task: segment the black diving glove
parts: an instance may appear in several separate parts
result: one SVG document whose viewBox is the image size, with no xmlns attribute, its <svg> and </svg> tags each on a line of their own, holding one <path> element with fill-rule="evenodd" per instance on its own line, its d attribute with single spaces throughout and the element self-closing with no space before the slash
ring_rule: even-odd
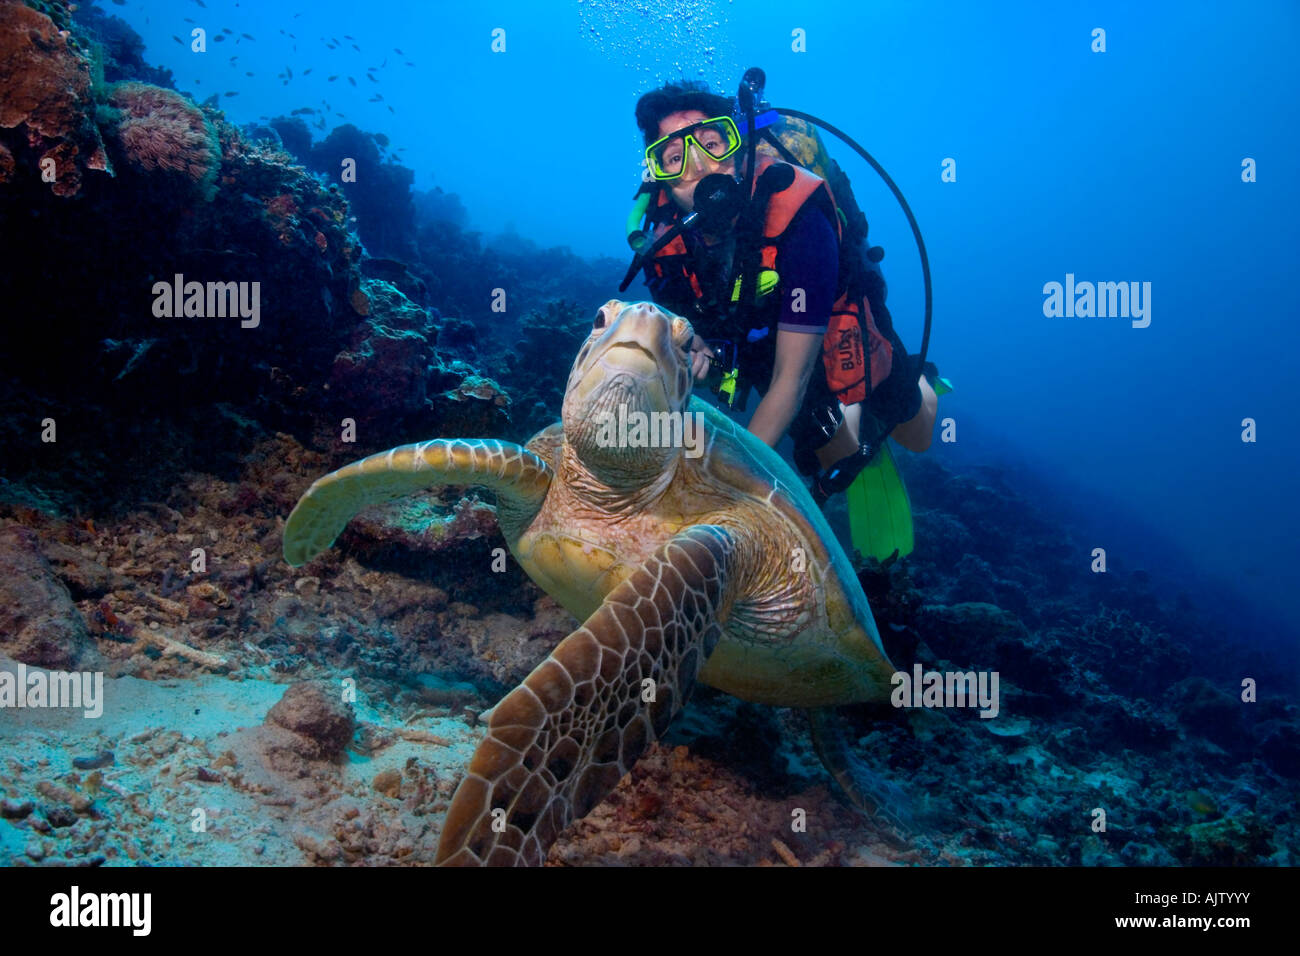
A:
<svg viewBox="0 0 1300 956">
<path fill-rule="evenodd" d="M 833 495 L 845 491 L 853 482 L 861 471 L 869 464 L 879 451 L 884 439 L 879 443 L 862 443 L 859 447 L 858 451 L 837 461 L 813 479 L 811 492 L 815 502 L 820 508 Z"/>
<path fill-rule="evenodd" d="M 871 394 L 870 399 L 873 413 L 879 418 L 897 425 L 911 420 L 920 412 L 923 402 L 919 381 L 921 370 L 917 365 L 917 356 L 906 355 L 896 363 L 890 374 Z"/>
</svg>

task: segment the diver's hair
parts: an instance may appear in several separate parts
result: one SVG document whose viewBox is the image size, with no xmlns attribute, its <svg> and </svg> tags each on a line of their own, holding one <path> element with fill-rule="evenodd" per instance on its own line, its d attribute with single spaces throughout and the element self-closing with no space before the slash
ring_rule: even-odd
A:
<svg viewBox="0 0 1300 956">
<path fill-rule="evenodd" d="M 697 110 L 709 117 L 729 115 L 733 112 L 733 103 L 730 98 L 712 92 L 704 81 L 688 81 L 671 82 L 642 96 L 638 101 L 635 112 L 637 125 L 641 129 L 647 146 L 659 138 L 659 125 L 663 118 L 675 112 Z"/>
</svg>

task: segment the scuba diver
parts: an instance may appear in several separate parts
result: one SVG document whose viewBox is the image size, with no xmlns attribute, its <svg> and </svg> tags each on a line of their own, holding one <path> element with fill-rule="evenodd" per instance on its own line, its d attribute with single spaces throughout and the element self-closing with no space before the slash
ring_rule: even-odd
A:
<svg viewBox="0 0 1300 956">
<path fill-rule="evenodd" d="M 620 291 L 643 269 L 654 302 L 689 319 L 697 332 L 691 351 L 693 373 L 701 382 L 720 372 L 715 389 L 724 408 L 744 407 L 750 386 L 762 395 L 747 427 L 773 449 L 787 433 L 793 441 L 795 467 L 810 479 L 814 499 L 822 506 L 832 494 L 847 492 L 854 547 L 882 561 L 912 551 L 911 509 L 887 444 L 888 436 L 915 453 L 930 447 L 938 395 L 950 388 L 924 360 L 929 331 L 928 265 L 918 229 L 897 188 L 865 151 L 827 123 L 815 122 L 845 139 L 877 169 L 901 201 L 916 234 L 927 282 L 926 332 L 920 356 L 908 356 L 885 305 L 886 286 L 877 264 L 884 250 L 866 245 L 867 225 L 841 169 L 828 157 L 808 114 L 772 110 L 762 101 L 763 73 L 749 70 L 734 101 L 693 82 L 670 83 L 639 98 L 635 118 L 645 140 L 645 173 L 627 229 L 636 256 Z"/>
</svg>

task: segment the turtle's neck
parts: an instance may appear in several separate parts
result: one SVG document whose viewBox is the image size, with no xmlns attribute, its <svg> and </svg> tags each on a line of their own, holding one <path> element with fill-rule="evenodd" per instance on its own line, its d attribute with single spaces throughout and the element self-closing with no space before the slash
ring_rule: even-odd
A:
<svg viewBox="0 0 1300 956">
<path fill-rule="evenodd" d="M 673 481 L 681 462 L 680 451 L 672 456 L 664 467 L 656 467 L 650 474 L 642 475 L 631 472 L 598 476 L 582 462 L 572 444 L 565 441 L 560 459 L 557 480 L 576 498 L 601 512 L 609 514 L 631 514 L 650 510 Z"/>
</svg>

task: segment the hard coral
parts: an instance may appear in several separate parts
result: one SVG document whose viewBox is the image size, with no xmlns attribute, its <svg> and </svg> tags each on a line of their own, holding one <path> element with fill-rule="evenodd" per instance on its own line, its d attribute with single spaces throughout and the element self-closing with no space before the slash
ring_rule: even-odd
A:
<svg viewBox="0 0 1300 956">
<path fill-rule="evenodd" d="M 0 184 L 10 181 L 13 177 L 15 166 L 15 162 L 12 152 L 2 144 L 0 144 Z"/>
<path fill-rule="evenodd" d="M 279 225 L 283 225 L 298 213 L 298 207 L 292 194 L 284 193 L 265 200 L 267 215 Z"/>
<path fill-rule="evenodd" d="M 83 169 L 108 170 L 108 162 L 94 120 L 89 62 L 70 45 L 69 36 L 46 15 L 14 0 L 0 0 L 0 129 L 23 128 L 27 136 L 8 142 L 8 148 L 32 150 L 38 166 L 53 160 L 54 177 L 51 188 L 57 196 L 72 197 L 81 190 Z"/>
<path fill-rule="evenodd" d="M 125 82 L 114 87 L 109 100 L 112 106 L 121 111 L 121 120 L 116 129 L 116 136 L 128 161 L 149 171 L 160 170 L 182 174 L 195 185 L 206 201 L 214 197 L 221 156 L 216 130 L 199 108 L 178 93 L 145 83 Z"/>
</svg>

